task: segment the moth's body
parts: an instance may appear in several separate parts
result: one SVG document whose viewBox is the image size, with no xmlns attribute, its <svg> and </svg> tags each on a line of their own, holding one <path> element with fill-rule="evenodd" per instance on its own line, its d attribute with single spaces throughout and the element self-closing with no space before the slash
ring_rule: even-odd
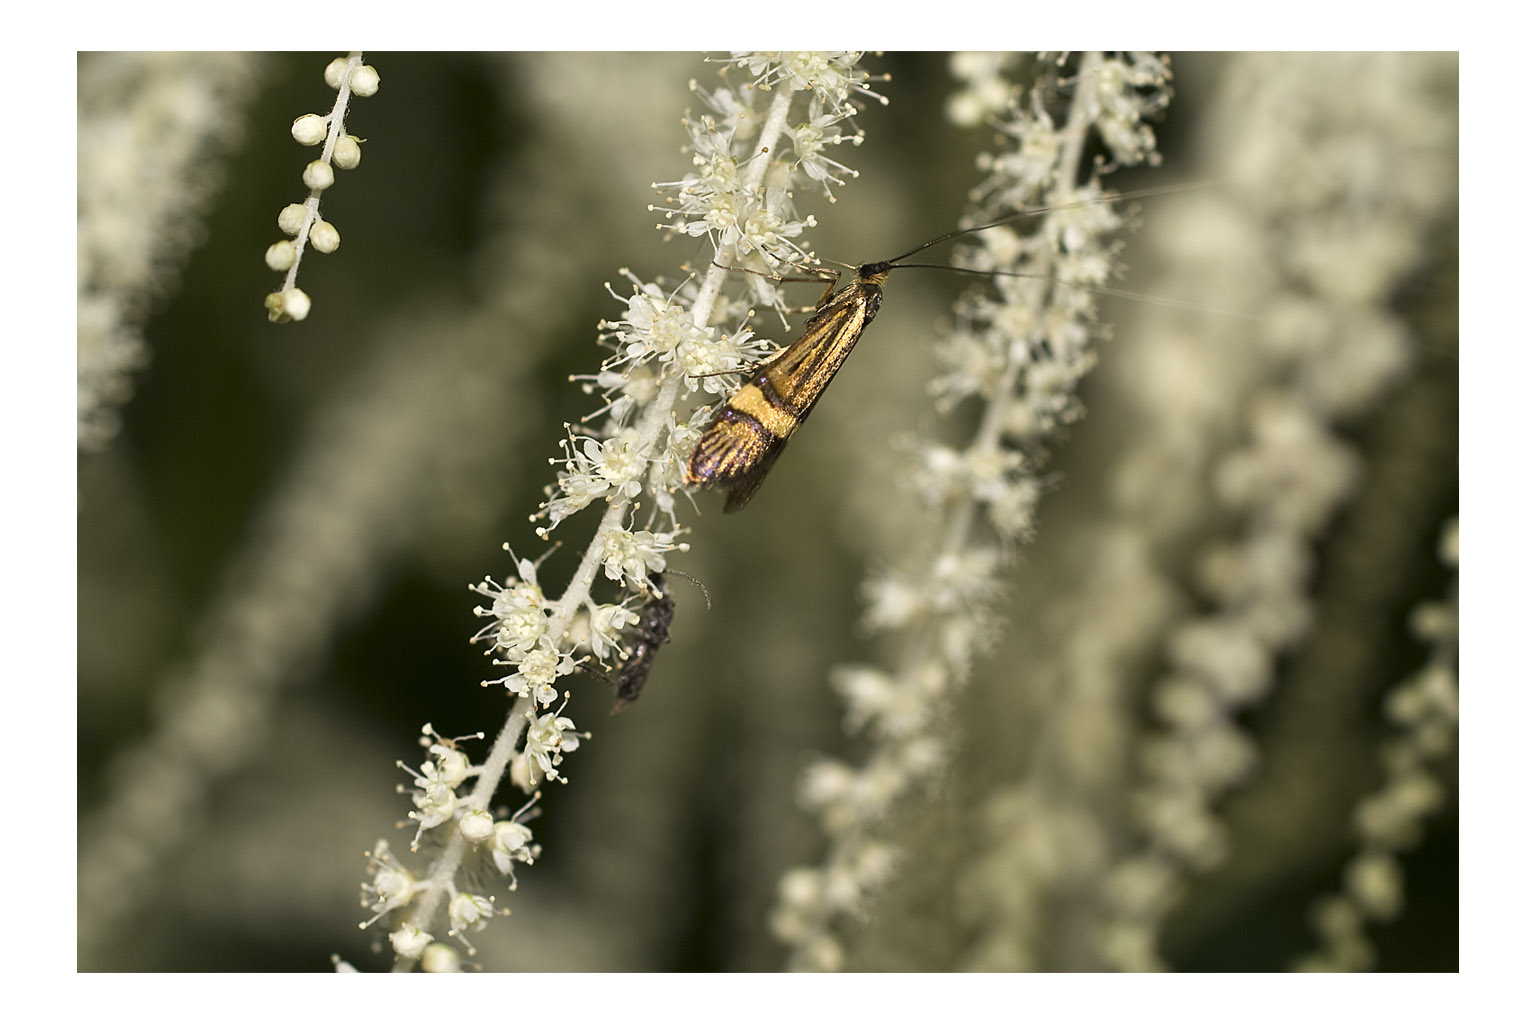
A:
<svg viewBox="0 0 1536 1024">
<path fill-rule="evenodd" d="M 894 264 L 888 261 L 858 267 L 853 282 L 834 292 L 835 280 L 807 322 L 801 336 L 753 372 L 751 379 L 734 394 L 707 427 L 689 459 L 685 478 L 690 485 L 726 489 L 726 513 L 740 509 L 752 497 L 792 434 L 807 417 L 881 306 L 882 287 Z"/>
</svg>

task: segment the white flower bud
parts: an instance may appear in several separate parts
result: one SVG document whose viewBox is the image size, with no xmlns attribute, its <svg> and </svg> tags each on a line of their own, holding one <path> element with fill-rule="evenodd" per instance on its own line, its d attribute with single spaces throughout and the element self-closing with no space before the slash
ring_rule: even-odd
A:
<svg viewBox="0 0 1536 1024">
<path fill-rule="evenodd" d="M 289 269 L 296 260 L 296 248 L 292 242 L 285 239 L 272 244 L 267 250 L 265 256 L 266 265 L 272 270 L 281 272 Z"/>
<path fill-rule="evenodd" d="M 421 970 L 426 973 L 458 973 L 462 971 L 462 958 L 457 950 L 443 943 L 433 943 L 423 952 L 420 962 Z"/>
<path fill-rule="evenodd" d="M 340 242 L 339 232 L 329 221 L 319 220 L 311 228 L 309 234 L 310 242 L 317 251 L 324 253 L 334 252 L 339 246 Z"/>
<path fill-rule="evenodd" d="M 338 57 L 328 64 L 324 74 L 325 81 L 331 88 L 340 89 L 349 61 L 344 57 Z"/>
<path fill-rule="evenodd" d="M 304 320 L 310 311 L 311 303 L 309 297 L 299 288 L 290 288 L 283 291 L 269 294 L 265 301 L 269 322 L 280 323 Z"/>
<path fill-rule="evenodd" d="M 316 160 L 307 165 L 303 174 L 304 184 L 311 189 L 323 191 L 334 183 L 334 170 L 331 165 L 321 160 Z"/>
<path fill-rule="evenodd" d="M 492 837 L 495 832 L 495 823 L 490 814 L 484 811 L 472 811 L 465 814 L 461 817 L 458 827 L 461 835 L 470 843 L 476 845 L 483 843 Z"/>
<path fill-rule="evenodd" d="M 280 211 L 278 222 L 279 229 L 291 237 L 297 236 L 301 230 L 307 214 L 306 207 L 302 204 L 289 204 Z"/>
<path fill-rule="evenodd" d="M 316 145 L 325 140 L 327 132 L 327 123 L 325 118 L 319 115 L 311 113 L 298 118 L 292 123 L 291 133 L 294 139 L 302 145 Z"/>
<path fill-rule="evenodd" d="M 361 157 L 360 142 L 355 136 L 347 135 L 342 135 L 338 139 L 333 150 L 333 162 L 338 168 L 350 170 L 358 166 Z"/>
<path fill-rule="evenodd" d="M 378 90 L 380 79 L 375 69 L 368 65 L 364 65 L 353 71 L 350 81 L 351 90 L 356 96 L 365 97 L 374 95 Z"/>
</svg>

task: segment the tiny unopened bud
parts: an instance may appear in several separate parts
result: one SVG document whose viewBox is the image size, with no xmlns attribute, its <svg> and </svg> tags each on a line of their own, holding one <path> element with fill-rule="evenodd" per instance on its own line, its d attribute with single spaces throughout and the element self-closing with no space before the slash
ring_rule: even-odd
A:
<svg viewBox="0 0 1536 1024">
<path fill-rule="evenodd" d="M 426 973 L 458 973 L 462 971 L 462 958 L 457 950 L 447 944 L 434 942 L 423 951 L 420 961 L 421 970 Z"/>
<path fill-rule="evenodd" d="M 325 117 L 312 113 L 301 116 L 294 121 L 291 130 L 293 138 L 302 145 L 315 145 L 325 140 L 327 129 L 327 123 Z"/>
<path fill-rule="evenodd" d="M 273 271 L 286 271 L 294 264 L 297 255 L 295 245 L 290 241 L 285 239 L 272 244 L 266 251 L 265 258 L 266 265 Z"/>
<path fill-rule="evenodd" d="M 484 811 L 472 811 L 464 814 L 458 824 L 460 834 L 471 844 L 478 845 L 490 839 L 495 833 L 496 824 L 490 814 Z"/>
<path fill-rule="evenodd" d="M 279 229 L 291 237 L 296 237 L 302 229 L 307 214 L 306 207 L 302 204 L 289 204 L 280 211 L 278 222 Z"/>
<path fill-rule="evenodd" d="M 342 169 L 353 169 L 360 163 L 361 153 L 359 141 L 355 136 L 345 135 L 339 137 L 333 150 L 333 161 L 336 166 Z"/>
<path fill-rule="evenodd" d="M 379 88 L 380 80 L 376 71 L 372 66 L 364 65 L 353 71 L 350 81 L 351 90 L 353 94 L 362 97 L 368 97 L 374 95 Z"/>
<path fill-rule="evenodd" d="M 270 322 L 277 323 L 300 321 L 306 318 L 310 310 L 311 302 L 306 293 L 296 287 L 277 292 L 271 293 L 266 297 L 265 304 Z"/>
<path fill-rule="evenodd" d="M 309 234 L 310 242 L 317 251 L 324 253 L 334 252 L 339 246 L 340 238 L 338 230 L 329 221 L 319 220 L 311 228 Z"/>
<path fill-rule="evenodd" d="M 331 88 L 339 89 L 341 85 L 349 63 L 348 58 L 338 57 L 328 64 L 325 70 L 324 77 L 326 82 Z"/>
<path fill-rule="evenodd" d="M 311 189 L 323 191 L 331 186 L 334 182 L 334 170 L 331 165 L 321 160 L 316 160 L 307 165 L 303 174 L 304 184 Z"/>
</svg>

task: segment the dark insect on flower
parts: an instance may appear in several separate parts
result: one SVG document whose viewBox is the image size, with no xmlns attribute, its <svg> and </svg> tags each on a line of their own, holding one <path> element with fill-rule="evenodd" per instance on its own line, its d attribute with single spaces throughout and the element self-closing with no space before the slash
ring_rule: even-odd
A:
<svg viewBox="0 0 1536 1024">
<path fill-rule="evenodd" d="M 675 604 L 664 584 L 662 572 L 652 572 L 648 578 L 651 588 L 651 596 L 640 612 L 634 635 L 634 645 L 629 655 L 612 677 L 617 697 L 613 712 L 617 712 L 637 699 L 649 678 L 653 662 L 659 648 L 670 640 L 670 629 L 675 613 Z M 687 574 L 669 570 L 675 574 L 685 576 L 703 589 L 702 583 Z M 707 607 L 709 602 L 708 591 L 704 590 Z"/>
</svg>

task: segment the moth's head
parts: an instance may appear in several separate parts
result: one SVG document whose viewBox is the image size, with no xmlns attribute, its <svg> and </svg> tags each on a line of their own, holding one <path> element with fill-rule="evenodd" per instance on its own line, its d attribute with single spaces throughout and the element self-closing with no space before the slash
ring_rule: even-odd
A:
<svg viewBox="0 0 1536 1024">
<path fill-rule="evenodd" d="M 883 285 L 889 273 L 896 265 L 891 261 L 881 261 L 862 265 L 857 268 L 857 277 L 861 282 L 872 283 L 878 285 Z"/>
</svg>

